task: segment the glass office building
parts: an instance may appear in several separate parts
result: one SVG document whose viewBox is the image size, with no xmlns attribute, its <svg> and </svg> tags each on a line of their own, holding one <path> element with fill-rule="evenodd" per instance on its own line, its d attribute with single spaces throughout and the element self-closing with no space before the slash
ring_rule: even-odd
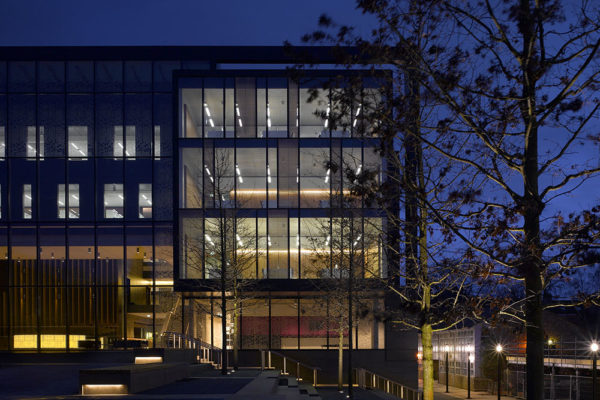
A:
<svg viewBox="0 0 600 400">
<path fill-rule="evenodd" d="M 241 308 L 227 317 L 228 325 L 236 318 L 239 337 L 240 348 L 326 348 L 330 345 L 329 308 L 319 292 L 318 280 L 342 274 L 335 248 L 345 249 L 339 238 L 345 237 L 355 253 L 354 276 L 364 280 L 387 276 L 381 233 L 385 221 L 380 212 L 350 193 L 349 171 L 383 171 L 375 139 L 364 140 L 362 133 L 370 129 L 362 118 L 360 98 L 345 111 L 345 123 L 335 127 L 328 119 L 335 108 L 331 90 L 314 91 L 332 71 L 292 80 L 280 66 L 270 70 L 232 69 L 229 64 L 289 64 L 281 48 L 138 47 L 128 48 L 3 48 L 0 63 L 0 350 L 23 351 L 110 349 L 121 339 L 146 339 L 149 346 L 160 346 L 164 332 L 176 331 L 222 348 L 218 282 L 222 265 L 236 264 L 246 295 Z M 376 296 L 367 300 L 369 311 L 357 316 L 355 347 L 366 349 L 384 348 L 384 324 L 376 317 L 384 302 Z"/>
</svg>

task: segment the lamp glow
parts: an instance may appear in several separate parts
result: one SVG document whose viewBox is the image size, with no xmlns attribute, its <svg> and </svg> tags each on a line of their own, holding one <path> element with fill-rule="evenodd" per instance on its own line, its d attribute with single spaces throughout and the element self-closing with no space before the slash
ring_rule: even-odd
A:
<svg viewBox="0 0 600 400">
<path fill-rule="evenodd" d="M 501 344 L 497 344 L 495 348 L 496 352 L 501 353 L 503 350 L 503 346 Z"/>
<path fill-rule="evenodd" d="M 597 342 L 593 342 L 590 347 L 590 350 L 595 353 L 599 350 L 599 346 Z"/>
</svg>

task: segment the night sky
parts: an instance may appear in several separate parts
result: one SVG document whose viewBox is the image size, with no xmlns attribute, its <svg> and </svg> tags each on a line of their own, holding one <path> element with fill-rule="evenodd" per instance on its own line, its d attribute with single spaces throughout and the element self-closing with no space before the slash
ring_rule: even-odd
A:
<svg viewBox="0 0 600 400">
<path fill-rule="evenodd" d="M 0 0 L 0 46 L 55 45 L 281 45 L 286 40 L 300 45 L 300 37 L 316 28 L 319 15 L 326 13 L 340 23 L 355 26 L 360 33 L 367 34 L 374 25 L 374 19 L 357 12 L 354 0 L 212 0 L 28 0 Z M 576 193 L 557 198 L 545 211 L 551 215 L 560 210 L 567 213 L 590 207 L 600 201 L 599 191 L 600 177 L 587 181 Z M 570 164 L 587 160 L 598 166 L 597 147 L 578 145 L 563 161 L 564 169 L 570 169 Z M 542 154 L 545 146 L 555 149 L 554 137 L 557 131 L 547 131 L 542 138 Z"/>
<path fill-rule="evenodd" d="M 319 14 L 326 13 L 332 15 L 342 23 L 362 26 L 365 33 L 369 20 L 355 9 L 355 2 L 351 0 L 254 0 L 94 0 L 1 0 L 0 5 L 0 45 L 8 46 L 19 45 L 281 45 L 285 39 L 297 44 L 301 36 L 315 28 Z"/>
</svg>

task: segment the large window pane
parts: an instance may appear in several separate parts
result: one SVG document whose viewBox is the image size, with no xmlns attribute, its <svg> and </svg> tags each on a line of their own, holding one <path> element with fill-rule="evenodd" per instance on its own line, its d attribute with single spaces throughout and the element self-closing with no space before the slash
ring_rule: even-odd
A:
<svg viewBox="0 0 600 400">
<path fill-rule="evenodd" d="M 70 159 L 85 159 L 93 153 L 93 98 L 89 95 L 67 95 L 67 116 L 68 154 Z"/>
<path fill-rule="evenodd" d="M 331 111 L 327 93 L 320 89 L 312 89 L 302 88 L 299 90 L 300 102 L 300 137 L 329 137 L 329 115 Z"/>
<path fill-rule="evenodd" d="M 124 214 L 124 199 L 123 184 L 113 183 L 115 184 L 104 184 L 104 218 L 123 218 Z"/>
<path fill-rule="evenodd" d="M 185 208 L 202 208 L 202 178 L 204 174 L 208 174 L 211 170 L 206 171 L 203 163 L 202 148 L 183 148 L 181 152 L 180 183 L 180 207 Z"/>
<path fill-rule="evenodd" d="M 102 92 L 117 92 L 122 91 L 123 85 L 123 75 L 122 62 L 118 61 L 97 61 L 95 65 L 95 90 Z"/>
<path fill-rule="evenodd" d="M 65 81 L 64 62 L 53 61 L 49 62 L 45 61 L 38 63 L 38 91 L 50 93 L 61 92 L 66 88 L 64 87 Z"/>
<path fill-rule="evenodd" d="M 139 183 L 138 204 L 138 212 L 139 218 L 152 218 L 152 185 L 149 183 Z"/>
<path fill-rule="evenodd" d="M 288 101 L 287 80 L 282 78 L 278 79 L 269 79 L 268 84 L 267 122 L 268 128 L 268 137 L 284 138 L 288 136 Z"/>
<path fill-rule="evenodd" d="M 69 61 L 67 64 L 67 92 L 92 92 L 94 83 L 93 76 L 93 62 L 89 61 Z"/>
<path fill-rule="evenodd" d="M 237 137 L 256 137 L 256 91 L 256 85 L 255 78 L 236 78 L 235 83 L 235 92 L 236 99 L 235 110 L 235 114 Z"/>
<path fill-rule="evenodd" d="M 220 99 L 215 100 L 212 95 L 210 105 L 202 100 L 202 89 L 182 89 L 182 128 L 181 136 L 191 138 L 202 137 L 203 127 L 202 125 L 203 117 L 206 125 L 205 130 L 213 130 L 215 126 L 215 121 L 218 115 L 213 113 L 218 112 L 215 108 L 217 104 L 220 104 Z M 211 94 L 217 94 L 212 92 L 213 89 L 209 89 Z"/>
<path fill-rule="evenodd" d="M 288 249 L 288 224 L 287 211 L 283 210 L 269 210 L 268 231 L 267 239 L 269 279 L 289 279 L 288 264 L 289 266 L 288 258 L 289 254 Z"/>
<path fill-rule="evenodd" d="M 218 138 L 224 136 L 224 96 L 223 83 L 221 79 L 205 79 L 204 90 L 203 115 L 204 137 L 209 138 Z"/>
<path fill-rule="evenodd" d="M 275 349 L 298 349 L 298 301 L 295 299 L 271 299 L 271 347 Z"/>
<path fill-rule="evenodd" d="M 67 214 L 68 209 L 68 219 L 78 219 L 79 217 L 80 198 L 79 197 L 79 184 L 68 184 L 68 193 L 66 193 L 64 184 L 58 184 L 58 195 L 57 204 L 58 214 L 58 218 L 64 219 Z"/>
<path fill-rule="evenodd" d="M 32 95 L 13 95 L 9 97 L 8 120 L 8 146 L 9 156 L 18 157 L 35 157 L 36 153 L 36 98 Z"/>
<path fill-rule="evenodd" d="M 125 120 L 126 130 L 130 130 L 132 137 L 126 136 L 126 148 L 131 152 L 130 157 L 147 157 L 151 156 L 151 152 L 153 141 L 152 114 L 152 99 L 151 95 L 125 95 Z M 134 142 L 130 143 L 133 138 Z"/>
<path fill-rule="evenodd" d="M 328 208 L 330 204 L 330 191 L 331 167 L 329 163 L 329 148 L 300 148 L 300 207 L 305 208 Z"/>
<path fill-rule="evenodd" d="M 40 135 L 40 157 L 63 157 L 65 153 L 65 99 L 63 95 L 38 95 L 38 120 Z"/>
<path fill-rule="evenodd" d="M 95 115 L 96 149 L 96 155 L 103 157 L 114 157 L 116 148 L 120 151 L 119 156 L 123 155 L 123 150 L 124 146 L 122 140 L 123 136 L 122 95 L 96 95 L 95 103 L 96 107 Z M 115 137 L 121 140 L 121 146 L 116 145 Z"/>
<path fill-rule="evenodd" d="M 267 182 L 267 169 L 266 152 L 264 147 L 254 148 L 242 148 L 238 147 L 236 156 L 237 158 L 236 168 L 237 180 L 237 201 L 238 207 L 251 208 L 267 208 L 266 186 Z"/>
</svg>

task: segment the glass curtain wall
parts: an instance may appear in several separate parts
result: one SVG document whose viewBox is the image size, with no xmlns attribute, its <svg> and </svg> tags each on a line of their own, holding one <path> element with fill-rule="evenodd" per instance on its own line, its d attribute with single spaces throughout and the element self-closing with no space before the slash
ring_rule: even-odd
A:
<svg viewBox="0 0 600 400">
<path fill-rule="evenodd" d="M 336 104 L 330 105 L 330 92 L 316 89 L 323 81 L 299 84 L 285 77 L 249 76 L 230 78 L 226 76 L 181 79 L 179 90 L 179 130 L 178 229 L 179 278 L 210 286 L 220 277 L 223 261 L 232 269 L 236 257 L 244 259 L 243 278 L 265 282 L 311 280 L 348 276 L 341 272 L 351 256 L 355 277 L 367 279 L 384 276 L 380 237 L 383 218 L 379 212 L 365 208 L 361 198 L 350 194 L 353 181 L 348 172 L 358 175 L 365 170 L 381 172 L 381 160 L 374 150 L 376 144 L 361 139 L 359 134 L 360 101 L 353 102 L 335 127 L 329 119 L 333 109 L 344 109 Z M 242 348 L 256 348 L 269 343 L 272 348 L 326 348 L 329 342 L 328 310 L 308 293 L 301 296 L 268 296 L 262 292 L 241 315 L 241 342 Z M 363 348 L 379 348 L 375 318 L 371 312 L 370 320 L 360 319 L 360 329 L 369 337 L 361 340 Z"/>
<path fill-rule="evenodd" d="M 159 346 L 163 332 L 181 329 L 177 321 L 181 305 L 173 291 L 172 123 L 173 125 L 171 73 L 183 66 L 179 61 L 90 61 L 48 62 L 44 61 L 0 62 L 0 100 L 0 350 L 49 351 L 121 348 L 125 339 L 140 341 L 141 346 Z"/>
</svg>

